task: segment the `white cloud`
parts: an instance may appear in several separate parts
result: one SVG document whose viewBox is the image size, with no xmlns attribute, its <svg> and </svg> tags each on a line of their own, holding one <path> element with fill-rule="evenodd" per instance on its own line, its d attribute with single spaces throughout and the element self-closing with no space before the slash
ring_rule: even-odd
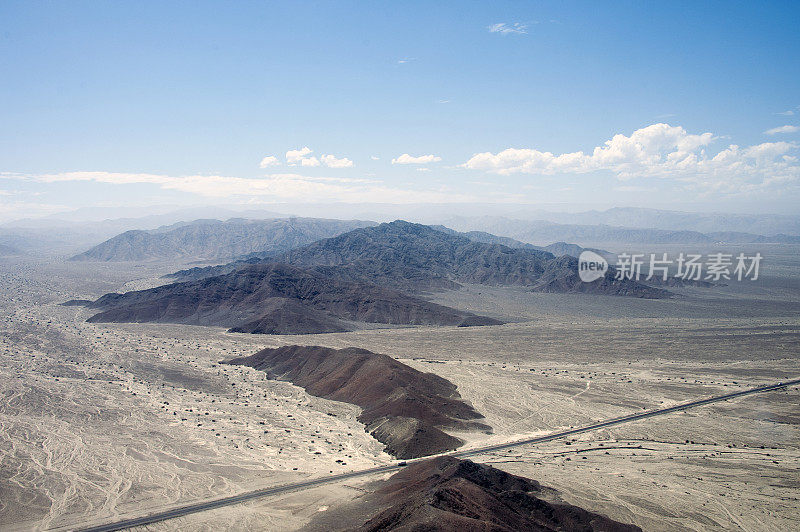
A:
<svg viewBox="0 0 800 532">
<path fill-rule="evenodd" d="M 528 25 L 517 22 L 511 24 L 503 23 L 497 23 L 492 25 L 488 28 L 491 33 L 499 33 L 504 35 L 511 34 L 527 34 Z"/>
<path fill-rule="evenodd" d="M 800 127 L 792 125 L 786 125 L 777 127 L 764 131 L 765 134 L 772 135 L 784 133 L 794 133 L 800 131 Z"/>
<path fill-rule="evenodd" d="M 417 59 L 413 58 L 402 58 L 397 61 L 398 64 L 404 64 L 415 61 Z"/>
<path fill-rule="evenodd" d="M 588 154 L 580 151 L 557 155 L 546 151 L 510 148 L 496 153 L 485 152 L 473 155 L 462 167 L 505 175 L 521 173 L 544 175 L 567 174 L 581 174 L 603 170 L 610 171 L 620 180 L 642 177 L 671 178 L 690 183 L 693 187 L 722 192 L 742 191 L 800 180 L 800 166 L 796 157 L 789 154 L 798 145 L 786 142 L 765 143 L 745 148 L 732 145 L 712 156 L 706 151 L 715 138 L 711 133 L 689 134 L 681 127 L 658 123 L 635 131 L 629 136 L 618 134 Z"/>
<path fill-rule="evenodd" d="M 430 168 L 424 167 L 420 167 L 416 169 L 419 172 L 429 172 L 431 171 Z"/>
<path fill-rule="evenodd" d="M 290 150 L 286 152 L 286 158 L 287 162 L 290 166 L 317 167 L 324 165 L 331 168 L 349 168 L 354 166 L 353 161 L 347 158 L 339 158 L 330 154 L 324 154 L 319 159 L 315 156 L 308 156 L 314 152 L 308 146 L 294 150 Z"/>
<path fill-rule="evenodd" d="M 300 159 L 300 165 L 304 167 L 317 167 L 321 165 L 320 161 L 314 156 L 306 158 L 304 158 Z"/>
<path fill-rule="evenodd" d="M 438 162 L 442 160 L 441 157 L 432 154 L 419 156 L 415 157 L 408 154 L 409 153 L 405 153 L 391 160 L 391 164 L 399 164 L 403 165 L 414 164 L 428 164 L 434 162 Z"/>
<path fill-rule="evenodd" d="M 180 191 L 211 198 L 241 197 L 250 199 L 258 197 L 276 201 L 294 200 L 308 202 L 338 201 L 351 203 L 368 202 L 413 203 L 454 203 L 479 201 L 478 197 L 456 192 L 444 188 L 423 190 L 405 189 L 388 186 L 379 181 L 367 179 L 328 177 L 309 177 L 296 174 L 273 174 L 260 178 L 245 178 L 211 175 L 172 176 L 156 174 L 91 171 L 81 171 L 50 174 L 38 174 L 30 175 L 14 174 L 14 178 L 43 183 L 72 182 L 80 181 L 122 185 L 140 183 L 155 185 L 162 189 Z M 8 176 L 0 172 L 0 177 Z"/>
<path fill-rule="evenodd" d="M 800 114 L 800 105 L 799 105 L 792 109 L 791 109 L 781 112 L 776 113 L 774 114 L 785 116 L 793 116 L 796 114 Z"/>
<path fill-rule="evenodd" d="M 272 166 L 276 166 L 280 164 L 280 163 L 277 157 L 273 156 L 266 156 L 261 160 L 260 165 L 259 163 L 260 168 L 266 168 Z"/>
<path fill-rule="evenodd" d="M 291 165 L 295 165 L 302 164 L 303 159 L 308 155 L 314 152 L 307 146 L 299 149 L 287 151 L 285 156 L 287 163 Z"/>
<path fill-rule="evenodd" d="M 324 165 L 331 168 L 349 168 L 354 166 L 353 161 L 347 158 L 338 158 L 333 155 L 326 154 L 321 156 L 321 160 Z"/>
<path fill-rule="evenodd" d="M 376 156 L 372 155 L 374 156 L 371 156 L 371 160 L 376 160 L 374 161 L 380 160 L 380 158 Z"/>
</svg>

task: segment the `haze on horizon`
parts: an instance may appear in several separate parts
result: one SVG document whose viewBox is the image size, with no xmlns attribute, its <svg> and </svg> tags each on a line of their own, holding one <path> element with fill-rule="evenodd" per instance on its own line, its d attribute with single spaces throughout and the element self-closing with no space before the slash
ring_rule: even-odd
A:
<svg viewBox="0 0 800 532">
<path fill-rule="evenodd" d="M 223 205 L 268 210 L 270 205 L 319 203 L 523 205 L 567 211 L 633 206 L 686 211 L 796 214 L 800 198 L 800 6 L 790 2 L 748 5 L 682 3 L 659 6 L 622 3 L 604 7 L 589 2 L 526 4 L 513 2 L 470 5 L 470 9 L 426 4 L 241 3 L 222 8 L 216 3 L 68 3 L 4 2 L 0 7 L 0 58 L 7 81 L 0 89 L 3 126 L 0 139 L 0 223 L 95 208 L 145 214 L 152 208 Z"/>
</svg>

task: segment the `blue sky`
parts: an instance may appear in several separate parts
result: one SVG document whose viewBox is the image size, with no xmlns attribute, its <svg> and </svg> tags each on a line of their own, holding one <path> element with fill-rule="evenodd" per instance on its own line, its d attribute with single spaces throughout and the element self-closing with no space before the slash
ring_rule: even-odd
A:
<svg viewBox="0 0 800 532">
<path fill-rule="evenodd" d="M 480 201 L 604 207 L 634 205 L 691 210 L 794 212 L 800 203 L 800 5 L 796 2 L 739 3 L 727 2 L 441 2 L 4 2 L 0 11 L 0 221 L 94 205 L 215 204 L 313 201 L 460 202 Z"/>
</svg>

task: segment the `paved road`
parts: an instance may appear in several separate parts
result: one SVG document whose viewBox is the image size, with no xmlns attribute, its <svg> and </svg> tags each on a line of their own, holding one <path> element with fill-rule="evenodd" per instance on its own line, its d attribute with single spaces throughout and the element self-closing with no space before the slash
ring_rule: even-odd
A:
<svg viewBox="0 0 800 532">
<path fill-rule="evenodd" d="M 395 471 L 404 467 L 405 461 L 394 464 L 346 473 L 327 476 L 300 482 L 252 491 L 238 495 L 187 505 L 141 517 L 128 519 L 82 529 L 83 532 L 110 532 L 145 525 L 263 497 L 340 481 L 351 478 Z M 762 393 L 800 384 L 800 378 L 789 381 L 767 385 L 732 393 L 689 402 L 666 408 L 646 411 L 616 418 L 577 428 L 556 432 L 543 436 L 448 453 L 446 455 L 461 458 L 527 445 L 541 443 L 617 425 L 677 412 L 697 407 L 753 394 Z"/>
</svg>

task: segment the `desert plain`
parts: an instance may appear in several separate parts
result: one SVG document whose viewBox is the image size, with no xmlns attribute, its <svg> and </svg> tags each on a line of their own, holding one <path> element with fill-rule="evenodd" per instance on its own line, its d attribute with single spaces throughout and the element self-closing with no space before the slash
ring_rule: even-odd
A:
<svg viewBox="0 0 800 532">
<path fill-rule="evenodd" d="M 107 292 L 147 288 L 166 282 L 160 277 L 186 265 L 174 263 L 74 263 L 58 257 L 6 257 L 0 263 L 0 523 L 2 530 L 68 530 L 140 515 L 201 500 L 395 462 L 357 421 L 358 407 L 308 395 L 304 390 L 248 367 L 221 365 L 219 361 L 252 354 L 262 348 L 293 344 L 365 348 L 451 380 L 494 431 L 458 434 L 467 448 L 509 441 L 640 411 L 795 378 L 800 374 L 800 248 L 788 245 L 760 248 L 766 258 L 758 282 L 729 282 L 725 286 L 676 288 L 673 299 L 649 300 L 596 295 L 531 293 L 523 288 L 473 286 L 426 296 L 435 302 L 509 321 L 490 327 L 387 327 L 318 335 L 273 336 L 230 333 L 221 328 L 162 324 L 86 324 L 90 310 L 60 304 L 71 299 L 94 299 Z M 556 490 L 562 500 L 648 530 L 800 530 L 800 388 L 794 387 L 605 429 L 563 440 L 477 456 L 473 459 L 536 480 Z M 325 522 L 325 515 L 367 491 L 380 476 L 356 479 L 204 512 L 148 526 L 152 530 L 293 529 Z"/>
</svg>

